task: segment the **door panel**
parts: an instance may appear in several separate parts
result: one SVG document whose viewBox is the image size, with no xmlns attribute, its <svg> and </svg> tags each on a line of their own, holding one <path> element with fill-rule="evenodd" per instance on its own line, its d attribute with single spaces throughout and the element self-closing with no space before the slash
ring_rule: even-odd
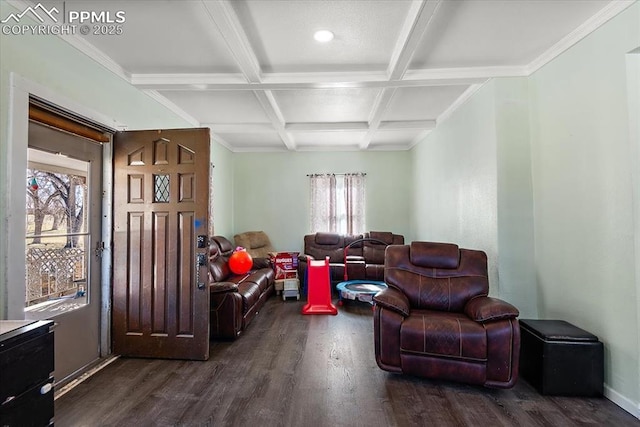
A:
<svg viewBox="0 0 640 427">
<path fill-rule="evenodd" d="M 119 132 L 114 141 L 114 262 L 113 335 L 114 353 L 129 356 L 207 360 L 209 348 L 209 295 L 207 285 L 207 248 L 197 248 L 197 235 L 207 235 L 209 214 L 209 129 L 179 129 L 175 130 Z M 204 254 L 205 265 L 196 267 L 197 253 Z"/>
<path fill-rule="evenodd" d="M 55 286 L 60 286 L 63 278 L 68 274 L 59 274 L 65 270 L 64 253 L 81 249 L 85 255 L 86 265 L 84 274 L 79 274 L 84 280 L 73 281 L 87 287 L 75 295 L 65 294 L 25 308 L 25 319 L 52 319 L 56 322 L 55 337 L 55 378 L 58 383 L 65 381 L 100 357 L 100 302 L 101 264 L 99 255 L 94 249 L 101 239 L 102 231 L 102 146 L 89 140 L 30 121 L 29 130 L 30 163 L 34 168 L 57 172 L 65 171 L 67 161 L 79 160 L 86 163 L 87 194 L 85 202 L 80 196 L 66 208 L 65 212 L 82 206 L 87 223 L 76 230 L 57 231 L 53 230 L 44 230 L 41 245 L 27 245 L 27 255 L 31 246 L 39 249 L 47 257 L 29 262 L 29 273 L 45 276 L 56 273 Z M 73 271 L 82 270 L 74 262 Z M 69 190 L 67 195 L 76 192 Z"/>
</svg>

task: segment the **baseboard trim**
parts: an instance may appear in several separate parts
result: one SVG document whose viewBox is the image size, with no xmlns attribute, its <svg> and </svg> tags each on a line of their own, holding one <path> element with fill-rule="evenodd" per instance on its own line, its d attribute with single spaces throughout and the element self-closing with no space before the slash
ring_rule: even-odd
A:
<svg viewBox="0 0 640 427">
<path fill-rule="evenodd" d="M 62 384 L 56 384 L 56 389 L 54 393 L 54 400 L 58 399 L 78 385 L 113 362 L 120 357 L 116 355 L 112 355 L 100 360 L 97 363 L 89 365 L 84 373 L 81 374 L 74 378 L 70 381 L 66 382 L 62 382 Z"/>
<path fill-rule="evenodd" d="M 640 419 L 640 402 L 634 402 L 626 397 L 622 395 L 605 384 L 604 387 L 604 396 L 611 401 L 617 405 L 637 418 Z"/>
</svg>

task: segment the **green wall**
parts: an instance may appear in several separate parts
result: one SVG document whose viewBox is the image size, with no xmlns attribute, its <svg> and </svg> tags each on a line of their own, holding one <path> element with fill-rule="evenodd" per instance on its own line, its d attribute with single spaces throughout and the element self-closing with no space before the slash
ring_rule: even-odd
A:
<svg viewBox="0 0 640 427">
<path fill-rule="evenodd" d="M 16 313 L 22 313 L 22 306 L 16 308 L 24 299 L 24 292 L 12 292 L 9 283 L 24 283 L 24 275 L 13 273 L 15 265 L 7 266 L 9 250 L 15 250 L 25 243 L 23 238 L 20 242 L 11 241 L 9 228 L 24 229 L 24 204 L 21 209 L 10 202 L 13 187 L 18 181 L 22 186 L 26 178 L 26 144 L 9 143 L 10 97 L 10 79 L 11 73 L 43 87 L 60 98 L 94 111 L 132 129 L 191 127 L 189 123 L 155 101 L 145 93 L 135 88 L 56 36 L 0 35 L 0 172 L 0 209 L 2 221 L 0 225 L 0 319 L 11 317 L 16 318 Z M 16 11 L 3 0 L 0 4 L 0 17 Z M 17 164 L 16 159 L 25 160 L 23 165 Z"/>
<path fill-rule="evenodd" d="M 521 310 L 521 317 L 562 318 L 598 335 L 605 346 L 605 395 L 640 418 L 640 299 L 639 214 L 638 127 L 638 59 L 627 54 L 640 46 L 640 6 L 637 2 L 528 78 L 494 79 L 483 86 L 469 100 L 412 150 L 413 176 L 411 229 L 414 238 L 453 241 L 488 251 L 492 292 L 514 303 Z"/>
<path fill-rule="evenodd" d="M 233 209 L 234 233 L 255 230 L 263 230 L 269 235 L 276 250 L 302 251 L 303 247 L 303 236 L 310 233 L 309 190 L 309 178 L 305 175 L 315 173 L 366 172 L 366 230 L 392 231 L 409 239 L 409 185 L 411 177 L 409 151 L 397 152 L 293 152 L 271 153 L 234 153 L 234 205 Z M 233 238 L 230 232 L 226 237 Z"/>
<path fill-rule="evenodd" d="M 535 244 L 540 316 L 546 318 L 563 318 L 597 334 L 605 346 L 605 381 L 608 387 L 633 402 L 637 410 L 640 399 L 639 363 L 640 343 L 638 293 L 636 265 L 640 260 L 634 246 L 634 217 L 633 202 L 639 198 L 632 185 L 632 155 L 627 97 L 634 96 L 627 88 L 626 54 L 640 46 L 640 3 L 629 8 L 530 77 L 532 121 L 532 161 L 534 193 Z"/>
<path fill-rule="evenodd" d="M 624 62 L 627 53 L 640 47 L 640 4 L 635 4 L 528 78 L 496 79 L 488 83 L 410 152 L 321 152 L 233 153 L 214 141 L 212 145 L 214 218 L 215 232 L 231 238 L 238 232 L 262 229 L 270 235 L 277 250 L 302 250 L 302 236 L 309 232 L 308 174 L 326 172 L 367 172 L 367 230 L 391 230 L 411 240 L 447 241 L 485 250 L 489 256 L 492 293 L 513 302 L 522 311 L 522 317 L 563 318 L 597 334 L 605 344 L 607 396 L 638 416 L 640 397 L 640 260 L 640 222 L 637 208 L 640 204 L 638 121 L 630 111 L 638 111 L 638 101 L 629 85 L 629 72 L 638 71 L 638 60 Z M 11 212 L 9 201 L 12 186 L 23 182 L 16 156 L 9 141 L 10 76 L 11 72 L 132 129 L 190 127 L 189 123 L 55 36 L 0 36 L 0 247 L 0 319 L 7 316 L 9 282 L 24 279 L 8 276 L 7 255 L 12 244 L 6 239 L 9 228 L 23 224 Z M 16 10 L 0 0 L 0 17 Z"/>
<path fill-rule="evenodd" d="M 450 117 L 443 122 L 412 150 L 413 187 L 411 215 L 412 234 L 416 240 L 420 240 L 456 243 L 461 247 L 486 251 L 489 261 L 490 290 L 492 294 L 499 294 L 497 259 L 498 253 L 497 230 L 497 190 L 495 113 L 493 107 L 493 82 L 483 87 Z"/>
<path fill-rule="evenodd" d="M 222 145 L 216 142 L 214 137 L 211 146 L 211 162 L 214 167 L 213 171 L 212 190 L 212 204 L 213 234 L 233 237 L 233 205 L 234 193 L 233 172 L 234 156 L 232 152 Z"/>
<path fill-rule="evenodd" d="M 413 180 L 411 231 L 415 240 L 454 242 L 462 247 L 482 250 L 487 253 L 489 265 L 490 293 L 510 301 L 518 307 L 523 317 L 537 316 L 533 256 L 533 229 L 529 139 L 527 135 L 529 116 L 527 104 L 521 100 L 527 95 L 527 82 L 525 78 L 491 80 L 478 90 L 470 99 L 412 150 Z"/>
</svg>

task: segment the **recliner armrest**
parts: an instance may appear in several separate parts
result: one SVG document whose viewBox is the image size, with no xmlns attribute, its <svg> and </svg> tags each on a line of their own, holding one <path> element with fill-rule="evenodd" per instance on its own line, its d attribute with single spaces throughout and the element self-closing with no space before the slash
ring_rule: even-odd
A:
<svg viewBox="0 0 640 427">
<path fill-rule="evenodd" d="M 255 270 L 265 268 L 273 268 L 271 260 L 269 258 L 257 257 L 253 259 L 253 263 L 252 270 Z"/>
<path fill-rule="evenodd" d="M 465 306 L 464 311 L 468 317 L 477 322 L 483 322 L 514 318 L 519 315 L 518 309 L 512 305 L 502 300 L 485 296 L 472 298 Z"/>
<path fill-rule="evenodd" d="M 231 282 L 210 282 L 209 287 L 210 293 L 217 294 L 217 293 L 238 292 L 238 284 Z"/>
<path fill-rule="evenodd" d="M 408 299 L 404 293 L 397 289 L 389 287 L 376 294 L 373 298 L 376 304 L 400 314 L 405 317 L 408 317 L 410 313 L 410 307 Z"/>
<path fill-rule="evenodd" d="M 302 254 L 298 255 L 298 260 L 300 261 L 307 262 L 308 260 L 312 260 L 316 259 L 312 256 L 307 254 Z"/>
</svg>

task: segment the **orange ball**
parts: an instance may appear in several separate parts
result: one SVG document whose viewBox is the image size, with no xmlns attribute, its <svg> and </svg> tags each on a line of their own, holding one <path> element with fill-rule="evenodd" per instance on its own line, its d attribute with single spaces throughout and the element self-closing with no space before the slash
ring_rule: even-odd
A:
<svg viewBox="0 0 640 427">
<path fill-rule="evenodd" d="M 253 262 L 251 255 L 245 250 L 241 250 L 233 252 L 229 259 L 229 266 L 232 272 L 239 275 L 247 273 L 251 269 Z"/>
</svg>

